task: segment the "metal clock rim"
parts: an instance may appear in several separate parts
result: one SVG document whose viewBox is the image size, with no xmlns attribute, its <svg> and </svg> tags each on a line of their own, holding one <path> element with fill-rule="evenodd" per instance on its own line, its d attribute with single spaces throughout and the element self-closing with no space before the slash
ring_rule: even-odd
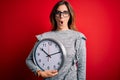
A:
<svg viewBox="0 0 120 80">
<path fill-rule="evenodd" d="M 46 38 L 39 40 L 35 45 L 33 51 L 33 60 L 36 65 L 42 70 L 44 71 L 45 70 L 41 68 L 38 64 L 35 57 L 36 50 L 38 46 L 42 41 L 47 40 L 55 42 L 60 48 L 62 52 L 63 56 L 62 63 L 59 68 L 58 71 L 61 69 L 65 61 L 66 57 L 66 50 L 63 44 L 59 41 L 55 39 L 51 38 Z"/>
</svg>

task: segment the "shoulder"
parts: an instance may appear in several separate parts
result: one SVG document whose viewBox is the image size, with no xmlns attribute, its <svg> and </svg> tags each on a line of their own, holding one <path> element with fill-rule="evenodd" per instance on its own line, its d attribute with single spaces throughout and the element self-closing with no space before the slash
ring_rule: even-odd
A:
<svg viewBox="0 0 120 80">
<path fill-rule="evenodd" d="M 77 39 L 82 39 L 86 40 L 86 37 L 82 32 L 78 31 L 71 30 L 71 33 L 75 35 Z"/>
<path fill-rule="evenodd" d="M 46 37 L 51 35 L 53 32 L 51 31 L 47 32 L 45 32 L 41 34 L 36 35 L 36 38 L 39 40 L 41 40 Z"/>
<path fill-rule="evenodd" d="M 77 33 L 79 34 L 78 37 L 79 38 L 86 40 L 87 39 L 85 35 L 83 33 L 79 32 Z"/>
</svg>

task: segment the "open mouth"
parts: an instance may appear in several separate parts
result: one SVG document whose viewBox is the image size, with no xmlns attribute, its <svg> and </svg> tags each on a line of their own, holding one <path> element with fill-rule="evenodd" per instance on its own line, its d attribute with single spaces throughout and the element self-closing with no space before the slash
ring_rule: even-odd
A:
<svg viewBox="0 0 120 80">
<path fill-rule="evenodd" d="M 60 24 L 63 24 L 63 21 L 60 21 Z"/>
</svg>

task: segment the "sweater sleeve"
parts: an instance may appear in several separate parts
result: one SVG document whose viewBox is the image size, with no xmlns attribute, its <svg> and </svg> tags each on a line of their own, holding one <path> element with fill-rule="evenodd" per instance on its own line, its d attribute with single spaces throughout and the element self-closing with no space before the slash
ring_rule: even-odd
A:
<svg viewBox="0 0 120 80">
<path fill-rule="evenodd" d="M 86 80 L 86 37 L 84 35 L 80 35 L 82 36 L 79 36 L 76 42 L 76 52 L 77 66 L 77 80 Z"/>
<path fill-rule="evenodd" d="M 35 46 L 33 47 L 33 48 L 26 59 L 26 64 L 31 71 L 35 73 L 36 76 L 37 73 L 36 72 L 41 69 L 36 65 L 35 64 L 33 60 L 33 50 Z M 36 36 L 39 41 L 41 38 L 40 34 L 39 36 Z M 35 45 L 38 43 L 36 41 Z"/>
</svg>

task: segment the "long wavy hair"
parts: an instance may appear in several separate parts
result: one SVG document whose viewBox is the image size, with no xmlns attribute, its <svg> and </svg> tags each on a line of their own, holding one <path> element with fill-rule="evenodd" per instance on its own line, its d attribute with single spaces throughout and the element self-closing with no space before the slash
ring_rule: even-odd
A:
<svg viewBox="0 0 120 80">
<path fill-rule="evenodd" d="M 55 15 L 57 8 L 61 5 L 66 5 L 66 7 L 67 7 L 70 14 L 70 18 L 68 22 L 68 28 L 73 30 L 77 30 L 75 26 L 75 15 L 73 9 L 70 4 L 71 3 L 66 2 L 68 1 L 62 0 L 58 2 L 57 2 L 53 8 L 50 14 L 50 21 L 52 25 L 52 31 L 58 30 L 57 29 L 57 23 L 55 19 Z"/>
</svg>

